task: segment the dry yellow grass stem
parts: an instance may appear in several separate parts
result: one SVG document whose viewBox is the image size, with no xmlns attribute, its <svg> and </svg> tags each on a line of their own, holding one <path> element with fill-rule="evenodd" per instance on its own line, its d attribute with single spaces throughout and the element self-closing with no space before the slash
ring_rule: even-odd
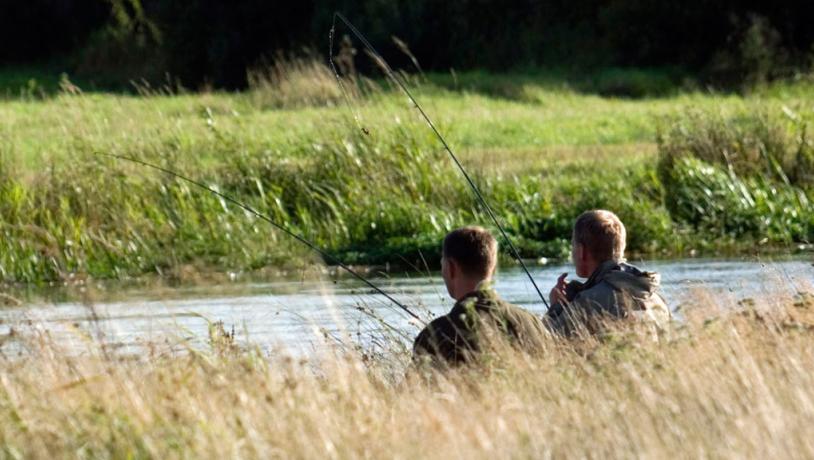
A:
<svg viewBox="0 0 814 460">
<path fill-rule="evenodd" d="M 811 458 L 814 454 L 814 306 L 810 295 L 768 300 L 739 313 L 685 309 L 685 320 L 669 341 L 655 343 L 620 333 L 580 344 L 551 343 L 545 355 L 535 358 L 503 356 L 480 368 L 423 378 L 402 378 L 398 367 L 404 358 L 370 362 L 351 355 L 331 354 L 306 362 L 237 349 L 229 340 L 217 341 L 210 351 L 131 359 L 107 357 L 100 346 L 79 355 L 64 352 L 44 338 L 19 338 L 26 350 L 22 356 L 0 362 L 0 441 L 3 457 L 54 458 L 64 457 L 113 458 L 407 458 L 694 457 Z"/>
</svg>

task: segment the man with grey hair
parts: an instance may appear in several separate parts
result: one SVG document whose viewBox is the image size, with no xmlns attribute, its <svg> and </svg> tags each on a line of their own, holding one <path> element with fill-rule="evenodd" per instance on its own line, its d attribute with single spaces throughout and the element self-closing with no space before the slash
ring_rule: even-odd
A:
<svg viewBox="0 0 814 460">
<path fill-rule="evenodd" d="M 665 329 L 671 318 L 669 309 L 659 293 L 660 277 L 657 273 L 643 271 L 625 262 L 626 232 L 624 225 L 614 213 L 604 210 L 593 210 L 581 214 L 575 222 L 572 239 L 572 257 L 577 276 L 587 278 L 587 282 L 572 281 L 566 282 L 567 273 L 559 277 L 557 284 L 550 292 L 551 306 L 544 319 L 547 327 L 551 332 L 567 336 L 575 335 L 581 332 L 597 333 L 603 322 L 609 319 L 628 319 L 639 320 L 653 326 L 654 333 Z"/>
</svg>

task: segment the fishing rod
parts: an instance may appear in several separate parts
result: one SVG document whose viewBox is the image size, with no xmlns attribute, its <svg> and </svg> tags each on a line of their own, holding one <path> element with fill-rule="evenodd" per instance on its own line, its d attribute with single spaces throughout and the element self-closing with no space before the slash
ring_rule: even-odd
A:
<svg viewBox="0 0 814 460">
<path fill-rule="evenodd" d="M 445 139 L 427 114 L 406 86 L 393 70 L 384 58 L 355 26 L 343 15 L 339 12 L 335 12 L 330 33 L 332 48 L 332 41 L 335 31 L 337 18 L 343 22 L 356 37 L 360 40 L 367 50 L 381 66 L 389 78 L 394 81 L 410 100 L 439 140 L 455 164 L 463 175 L 474 194 L 491 219 L 497 227 L 511 251 L 513 256 L 519 263 L 531 282 L 537 293 L 547 308 L 550 308 L 548 303 L 513 243 L 500 223 L 496 215 L 486 201 L 481 192 L 474 182 Z M 333 48 L 329 56 L 330 61 L 333 68 Z"/>
<path fill-rule="evenodd" d="M 329 262 L 338 266 L 389 300 L 419 322 L 424 324 L 423 320 L 406 306 L 378 287 L 347 265 L 303 237 L 289 230 L 280 224 L 246 204 L 226 194 L 212 188 L 200 182 L 158 165 L 135 158 L 113 154 L 103 153 L 101 154 L 117 159 L 127 161 L 157 170 L 201 188 L 235 205 L 266 222 L 289 236 L 302 243 L 320 255 Z"/>
</svg>

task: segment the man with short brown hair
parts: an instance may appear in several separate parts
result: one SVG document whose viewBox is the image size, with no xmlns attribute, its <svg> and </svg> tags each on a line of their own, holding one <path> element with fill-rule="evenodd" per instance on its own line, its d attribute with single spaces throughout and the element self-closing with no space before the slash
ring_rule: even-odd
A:
<svg viewBox="0 0 814 460">
<path fill-rule="evenodd" d="M 485 228 L 470 226 L 451 231 L 444 239 L 442 251 L 442 273 L 449 295 L 457 302 L 448 314 L 435 319 L 417 337 L 414 344 L 414 359 L 419 363 L 426 361 L 443 367 L 472 361 L 498 341 L 529 352 L 540 350 L 544 328 L 539 318 L 524 310 L 500 299 L 492 286 L 492 278 L 496 269 L 498 243 Z"/>
<path fill-rule="evenodd" d="M 593 210 L 581 214 L 575 222 L 572 239 L 572 257 L 577 276 L 589 279 L 584 283 L 573 281 L 566 283 L 566 273 L 559 277 L 557 285 L 551 290 L 550 299 L 551 306 L 544 319 L 546 325 L 550 331 L 568 336 L 584 331 L 591 333 L 596 333 L 603 320 L 625 318 L 641 320 L 655 327 L 657 331 L 665 328 L 670 320 L 670 312 L 659 292 L 660 278 L 657 273 L 643 271 L 625 262 L 626 232 L 624 225 L 614 213 L 604 210 Z"/>
</svg>

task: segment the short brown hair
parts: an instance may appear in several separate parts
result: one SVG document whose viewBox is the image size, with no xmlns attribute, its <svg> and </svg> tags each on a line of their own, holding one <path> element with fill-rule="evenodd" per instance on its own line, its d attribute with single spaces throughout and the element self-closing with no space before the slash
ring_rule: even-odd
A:
<svg viewBox="0 0 814 460">
<path fill-rule="evenodd" d="M 626 230 L 620 219 L 612 212 L 605 210 L 593 210 L 582 213 L 576 220 L 573 231 L 573 244 L 583 244 L 586 251 L 598 262 L 604 262 L 609 260 L 620 261 L 624 259 L 624 253 L 626 246 Z"/>
<path fill-rule="evenodd" d="M 476 226 L 469 226 L 454 230 L 447 235 L 443 242 L 443 257 L 450 259 L 454 259 L 459 265 L 463 273 L 468 276 L 479 277 L 484 279 L 491 276 L 497 264 L 497 252 L 498 246 L 497 242 L 490 232 L 484 228 Z"/>
</svg>

